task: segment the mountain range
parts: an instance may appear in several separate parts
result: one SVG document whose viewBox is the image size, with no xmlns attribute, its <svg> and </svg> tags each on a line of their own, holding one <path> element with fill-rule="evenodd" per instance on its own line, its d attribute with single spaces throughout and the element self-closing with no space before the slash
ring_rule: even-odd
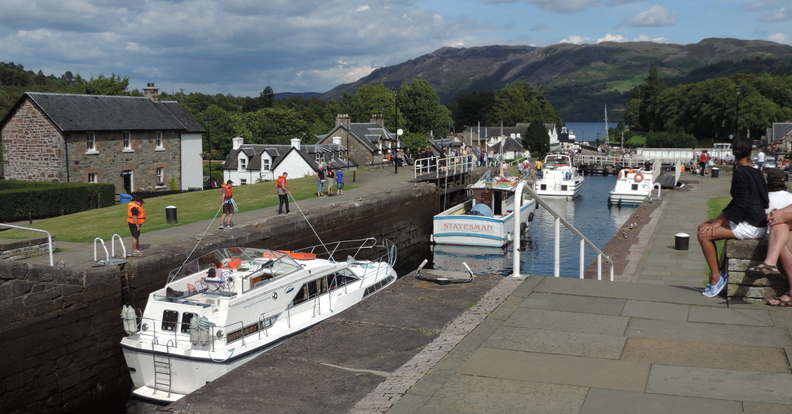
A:
<svg viewBox="0 0 792 414">
<path fill-rule="evenodd" d="M 726 38 L 708 38 L 694 44 L 679 45 L 648 42 L 606 42 L 595 44 L 560 44 L 544 47 L 500 45 L 464 48 L 444 47 L 430 53 L 397 65 L 377 69 L 367 76 L 355 82 L 340 85 L 321 95 L 322 99 L 340 98 L 345 92 L 354 93 L 362 84 L 383 84 L 387 87 L 398 87 L 417 78 L 425 79 L 433 86 L 443 104 L 449 105 L 461 93 L 495 91 L 521 80 L 544 90 L 565 121 L 603 121 L 604 105 L 608 106 L 609 120 L 618 121 L 634 87 L 643 84 L 652 64 L 656 66 L 661 79 L 668 84 L 690 83 L 742 73 L 792 74 L 792 46 L 767 41 Z"/>
</svg>

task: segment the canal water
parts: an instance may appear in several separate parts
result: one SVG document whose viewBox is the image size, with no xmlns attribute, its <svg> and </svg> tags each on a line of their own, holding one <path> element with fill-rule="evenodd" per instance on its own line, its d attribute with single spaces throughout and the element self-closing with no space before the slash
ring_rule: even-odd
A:
<svg viewBox="0 0 792 414">
<path fill-rule="evenodd" d="M 601 249 L 612 239 L 620 227 L 625 223 L 636 209 L 629 207 L 608 207 L 607 198 L 616 181 L 616 176 L 591 175 L 586 177 L 579 197 L 569 201 L 562 199 L 544 198 L 551 208 L 571 223 L 595 245 Z M 510 243 L 504 249 L 437 245 L 432 246 L 431 268 L 454 271 L 465 271 L 464 261 L 476 275 L 508 275 L 513 273 L 512 247 Z M 522 243 L 524 250 L 520 252 L 520 274 L 528 274 L 552 276 L 554 272 L 554 217 L 541 206 L 534 214 L 534 218 Z M 561 225 L 560 239 L 561 246 L 560 277 L 579 277 L 580 257 L 580 239 Z M 596 253 L 587 245 L 584 255 L 585 267 L 596 258 Z M 608 266 L 603 266 L 603 272 L 608 270 Z"/>
</svg>

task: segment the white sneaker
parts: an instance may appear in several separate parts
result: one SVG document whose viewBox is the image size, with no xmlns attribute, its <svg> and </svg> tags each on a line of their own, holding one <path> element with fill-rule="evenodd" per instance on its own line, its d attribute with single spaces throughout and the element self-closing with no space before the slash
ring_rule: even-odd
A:
<svg viewBox="0 0 792 414">
<path fill-rule="evenodd" d="M 720 294 L 727 284 L 728 275 L 724 273 L 726 272 L 721 272 L 719 281 L 714 285 L 708 283 L 706 289 L 702 293 L 703 296 L 708 297 L 714 297 Z"/>
</svg>

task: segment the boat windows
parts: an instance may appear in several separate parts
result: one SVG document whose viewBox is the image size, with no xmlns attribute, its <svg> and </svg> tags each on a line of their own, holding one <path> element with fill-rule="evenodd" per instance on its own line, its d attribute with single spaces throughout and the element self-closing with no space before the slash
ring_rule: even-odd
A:
<svg viewBox="0 0 792 414">
<path fill-rule="evenodd" d="M 193 318 L 198 316 L 197 314 L 188 312 L 186 312 L 182 314 L 181 330 L 182 333 L 189 333 L 190 331 L 190 323 Z"/>
<path fill-rule="evenodd" d="M 161 329 L 164 331 L 175 331 L 178 320 L 179 312 L 171 310 L 163 310 L 163 316 Z"/>
<path fill-rule="evenodd" d="M 365 292 L 363 298 L 367 297 L 375 293 L 380 290 L 387 285 L 396 277 L 390 276 L 373 285 L 368 287 Z"/>
<path fill-rule="evenodd" d="M 260 331 L 265 331 L 269 328 L 272 327 L 279 317 L 280 313 L 276 314 L 276 315 L 268 317 L 262 319 L 260 318 L 259 322 L 247 326 L 242 329 L 230 332 L 226 336 L 226 342 L 231 343 L 240 339 L 244 336 L 247 336 L 256 333 Z"/>
<path fill-rule="evenodd" d="M 349 269 L 342 269 L 337 272 L 324 276 L 306 283 L 300 288 L 292 302 L 293 307 L 294 306 L 338 288 L 359 280 Z"/>
</svg>

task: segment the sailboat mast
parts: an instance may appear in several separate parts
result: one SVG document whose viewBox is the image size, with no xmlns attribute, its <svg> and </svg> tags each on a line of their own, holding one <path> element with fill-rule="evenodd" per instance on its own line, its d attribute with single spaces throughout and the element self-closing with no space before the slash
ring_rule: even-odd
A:
<svg viewBox="0 0 792 414">
<path fill-rule="evenodd" d="M 607 103 L 605 106 L 605 131 L 606 140 L 605 138 L 606 146 L 609 146 L 609 137 L 607 111 Z"/>
</svg>

